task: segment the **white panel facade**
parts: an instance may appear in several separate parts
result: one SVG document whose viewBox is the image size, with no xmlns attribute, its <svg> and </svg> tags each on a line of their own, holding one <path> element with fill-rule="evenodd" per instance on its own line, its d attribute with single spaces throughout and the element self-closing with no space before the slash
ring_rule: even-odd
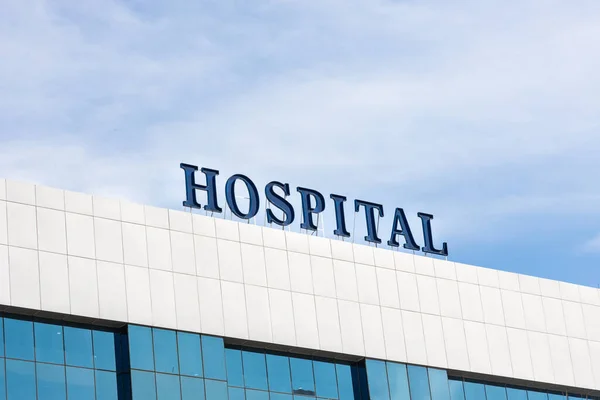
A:
<svg viewBox="0 0 600 400">
<path fill-rule="evenodd" d="M 362 356 L 581 388 L 600 389 L 600 295 L 598 289 L 488 269 L 395 251 L 177 211 L 163 209 L 11 181 L 0 181 L 0 309 L 8 306 L 225 336 L 232 338 Z"/>
</svg>

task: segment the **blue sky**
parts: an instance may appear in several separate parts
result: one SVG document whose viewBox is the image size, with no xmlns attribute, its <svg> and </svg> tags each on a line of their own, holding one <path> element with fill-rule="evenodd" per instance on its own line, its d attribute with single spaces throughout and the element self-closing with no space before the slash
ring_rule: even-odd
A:
<svg viewBox="0 0 600 400">
<path fill-rule="evenodd" d="M 433 213 L 435 241 L 448 241 L 451 260 L 595 286 L 600 284 L 600 35 L 600 3 L 596 0 L 443 1 L 325 0 L 311 2 L 291 0 L 242 2 L 225 0 L 175 1 L 5 1 L 0 16 L 0 174 L 7 177 L 179 209 L 183 198 L 181 161 L 221 170 L 222 180 L 234 173 L 245 173 L 261 186 L 273 179 L 320 190 L 383 203 L 387 217 L 397 205 L 405 209 L 420 240 L 417 211 Z M 333 230 L 331 215 L 325 215 L 326 230 Z"/>
</svg>

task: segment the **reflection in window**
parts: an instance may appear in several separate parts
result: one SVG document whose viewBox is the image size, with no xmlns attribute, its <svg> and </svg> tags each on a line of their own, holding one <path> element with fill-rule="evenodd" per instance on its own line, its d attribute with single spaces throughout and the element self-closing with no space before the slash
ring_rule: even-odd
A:
<svg viewBox="0 0 600 400">
<path fill-rule="evenodd" d="M 229 395 L 229 400 L 245 400 L 245 391 L 243 388 L 239 387 L 229 387 L 228 391 Z"/>
<path fill-rule="evenodd" d="M 180 372 L 183 375 L 198 377 L 202 377 L 203 373 L 201 353 L 200 335 L 180 332 L 178 332 L 177 335 Z"/>
<path fill-rule="evenodd" d="M 66 367 L 67 393 L 69 399 L 88 400 L 95 400 L 94 371 L 90 369 L 71 367 Z"/>
<path fill-rule="evenodd" d="M 178 375 L 156 373 L 156 378 L 157 400 L 180 400 L 180 383 Z"/>
<path fill-rule="evenodd" d="M 0 319 L 0 357 L 4 357 L 4 320 L 1 316 Z M 1 398 L 3 392 L 0 392 L 0 399 L 2 399 L 2 396 Z M 1 382 L 0 385 L 2 384 Z"/>
<path fill-rule="evenodd" d="M 241 350 L 231 349 L 225 349 L 226 360 L 227 378 L 228 384 L 229 386 L 244 387 L 244 382 L 242 362 L 242 357 Z"/>
<path fill-rule="evenodd" d="M 116 371 L 115 352 L 115 334 L 111 332 L 99 331 L 93 331 L 94 364 L 95 368 L 105 370 L 112 371 Z"/>
<path fill-rule="evenodd" d="M 389 400 L 389 394 L 388 381 L 385 362 L 378 360 L 367 359 L 366 362 L 367 377 L 369 389 L 369 395 L 372 400 Z"/>
<path fill-rule="evenodd" d="M 547 394 L 542 392 L 534 391 L 529 391 L 527 392 L 528 396 L 528 400 L 547 400 L 548 398 Z"/>
<path fill-rule="evenodd" d="M 269 400 L 269 393 L 265 391 L 255 390 L 246 390 L 246 400 Z"/>
<path fill-rule="evenodd" d="M 409 365 L 408 370 L 409 383 L 412 400 L 429 400 L 431 399 L 430 395 L 429 382 L 428 380 L 427 369 L 424 367 Z"/>
<path fill-rule="evenodd" d="M 293 393 L 300 395 L 314 396 L 315 392 L 313 369 L 313 364 L 311 360 L 296 358 L 290 358 L 290 364 L 292 379 L 292 383 Z"/>
<path fill-rule="evenodd" d="M 65 369 L 64 365 L 54 365 L 38 363 L 36 365 L 37 388 L 38 394 L 38 400 L 57 400 L 66 398 Z"/>
<path fill-rule="evenodd" d="M 177 348 L 176 334 L 174 331 L 154 328 L 153 331 L 154 357 L 155 365 L 155 371 L 172 374 L 179 374 Z"/>
<path fill-rule="evenodd" d="M 338 384 L 339 398 L 341 400 L 352 400 L 355 398 L 354 393 L 354 388 L 352 374 L 353 368 L 349 365 L 343 364 L 336 364 L 336 372 Z"/>
<path fill-rule="evenodd" d="M 5 375 L 5 370 L 4 359 L 0 359 L 0 400 L 4 400 L 6 399 L 5 394 L 6 396 Z M 3 344 L 1 340 L 0 342 L 0 346 Z"/>
<path fill-rule="evenodd" d="M 204 380 L 200 378 L 196 378 L 181 376 L 181 394 L 182 400 L 204 400 Z"/>
<path fill-rule="evenodd" d="M 458 380 L 449 380 L 449 387 L 451 400 L 465 400 L 464 392 L 463 387 L 463 382 Z M 526 397 L 525 400 L 527 400 Z"/>
<path fill-rule="evenodd" d="M 36 387 L 34 363 L 23 361 L 6 359 L 6 372 L 7 400 L 36 400 Z M 8 326 L 8 320 L 6 320 Z"/>
<path fill-rule="evenodd" d="M 117 400 L 118 396 L 116 374 L 115 372 L 97 370 L 95 372 L 96 400 Z"/>
<path fill-rule="evenodd" d="M 507 388 L 507 399 L 510 400 L 528 400 L 527 396 L 527 392 L 525 390 L 513 388 Z"/>
<path fill-rule="evenodd" d="M 268 390 L 267 380 L 265 358 L 265 354 L 251 351 L 242 351 L 242 355 L 245 387 L 252 389 Z"/>
<path fill-rule="evenodd" d="M 220 400 L 227 399 L 227 394 L 228 390 L 226 382 L 206 379 L 205 382 L 206 400 Z"/>
<path fill-rule="evenodd" d="M 485 388 L 483 384 L 472 382 L 464 382 L 464 386 L 465 398 L 467 400 L 478 400 L 485 399 Z"/>
<path fill-rule="evenodd" d="M 224 353 L 225 355 L 223 340 L 224 339 L 210 336 L 202 336 L 201 340 L 202 342 L 202 353 L 204 368 L 204 374 L 206 378 L 226 380 L 225 360 Z M 207 396 L 208 398 L 208 391 Z"/>
<path fill-rule="evenodd" d="M 432 368 L 428 368 L 428 373 L 430 385 L 431 396 L 432 400 L 450 400 L 450 396 L 448 383 L 447 372 L 444 370 L 436 369 Z"/>
<path fill-rule="evenodd" d="M 333 399 L 337 399 L 338 395 L 336 375 L 335 365 L 331 363 L 318 361 L 314 361 L 313 363 L 316 387 L 316 395 L 321 398 Z"/>
<path fill-rule="evenodd" d="M 35 338 L 35 351 L 36 361 L 57 364 L 64 364 L 63 332 L 62 326 L 35 322 L 34 326 Z"/>
<path fill-rule="evenodd" d="M 128 333 L 130 357 L 130 364 L 132 369 L 154 370 L 153 350 L 152 339 L 152 332 L 150 328 L 132 325 L 128 326 Z"/>
<path fill-rule="evenodd" d="M 506 390 L 503 386 L 489 385 L 485 385 L 485 390 L 487 398 L 487 400 L 506 400 L 507 398 L 506 394 Z"/>
<path fill-rule="evenodd" d="M 132 370 L 131 373 L 131 379 L 133 400 L 156 400 L 155 374 L 151 372 Z"/>
<path fill-rule="evenodd" d="M 31 321 L 27 321 L 12 319 L 4 319 L 5 345 L 5 353 L 7 358 L 12 358 L 33 361 L 34 357 L 33 325 Z"/>
<path fill-rule="evenodd" d="M 269 390 L 272 391 L 284 393 L 291 393 L 291 383 L 289 362 L 289 358 L 283 356 L 267 354 L 266 357 L 267 366 L 269 381 Z"/>
<path fill-rule="evenodd" d="M 64 327 L 65 350 L 66 354 L 66 364 L 72 366 L 84 367 L 89 368 L 93 368 L 92 343 L 91 330 L 69 327 Z"/>
<path fill-rule="evenodd" d="M 387 369 L 387 373 L 389 382 L 390 396 L 391 400 L 402 400 L 410 398 L 409 393 L 409 389 L 407 373 L 407 369 L 405 364 L 396 363 L 390 362 L 386 362 Z"/>
</svg>

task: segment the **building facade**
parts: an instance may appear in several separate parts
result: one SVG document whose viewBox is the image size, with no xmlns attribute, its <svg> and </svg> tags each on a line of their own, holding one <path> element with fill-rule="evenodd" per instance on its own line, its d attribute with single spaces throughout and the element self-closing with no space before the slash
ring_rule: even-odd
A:
<svg viewBox="0 0 600 400">
<path fill-rule="evenodd" d="M 600 393 L 600 295 L 598 289 L 473 266 L 443 260 L 185 212 L 164 209 L 8 180 L 0 180 L 0 400 L 265 400 L 354 399 L 401 400 L 516 400 L 599 399 Z"/>
</svg>

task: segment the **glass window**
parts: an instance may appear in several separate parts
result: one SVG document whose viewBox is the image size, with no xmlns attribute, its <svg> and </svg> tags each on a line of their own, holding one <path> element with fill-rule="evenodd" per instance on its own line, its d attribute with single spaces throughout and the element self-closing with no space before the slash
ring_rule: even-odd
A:
<svg viewBox="0 0 600 400">
<path fill-rule="evenodd" d="M 221 338 L 209 336 L 201 336 L 202 346 L 202 353 L 204 369 L 204 374 L 206 378 L 209 378 L 222 380 L 226 380 L 225 357 L 223 339 Z M 207 392 L 207 398 L 208 396 L 208 390 Z"/>
<path fill-rule="evenodd" d="M 485 389 L 487 398 L 487 400 L 505 400 L 507 399 L 506 395 L 506 391 L 505 387 L 501 386 L 491 385 L 485 385 Z"/>
<path fill-rule="evenodd" d="M 112 371 L 116 371 L 115 352 L 115 334 L 111 332 L 101 331 L 93 331 L 94 364 L 96 369 Z"/>
<path fill-rule="evenodd" d="M 366 359 L 366 365 L 369 394 L 371 399 L 378 400 L 385 400 L 389 399 L 388 381 L 385 362 L 377 360 Z"/>
<path fill-rule="evenodd" d="M 228 391 L 229 395 L 229 400 L 245 400 L 245 391 L 243 388 L 237 387 L 229 387 Z"/>
<path fill-rule="evenodd" d="M 132 391 L 132 400 L 156 400 L 155 374 L 151 372 L 146 372 L 134 370 L 131 371 Z"/>
<path fill-rule="evenodd" d="M 558 394 L 548 394 L 548 399 L 551 400 L 564 400 L 568 398 L 564 395 Z M 580 399 L 585 398 L 580 396 L 575 396 L 569 395 L 569 399 Z"/>
<path fill-rule="evenodd" d="M 269 383 L 269 390 L 284 393 L 291 393 L 291 382 L 289 362 L 289 358 L 284 356 L 266 354 L 266 358 Z"/>
<path fill-rule="evenodd" d="M 202 367 L 200 335 L 180 332 L 178 332 L 177 335 L 180 373 L 183 375 L 187 375 L 197 377 L 202 377 L 203 374 Z"/>
<path fill-rule="evenodd" d="M 527 392 L 525 390 L 512 388 L 507 388 L 507 396 L 508 400 L 528 400 L 527 396 Z"/>
<path fill-rule="evenodd" d="M 3 330 L 4 332 L 3 322 L 3 318 L 0 317 L 0 357 L 4 357 L 4 337 Z M 0 399 L 2 398 L 1 396 Z"/>
<path fill-rule="evenodd" d="M 35 369 L 33 362 L 20 361 L 7 359 L 6 362 L 6 375 L 7 397 L 8 400 L 36 400 L 36 392 Z M 8 325 L 9 319 L 5 319 L 7 327 Z"/>
<path fill-rule="evenodd" d="M 528 400 L 547 400 L 548 398 L 547 394 L 542 392 L 534 391 L 529 391 L 527 392 L 528 396 Z"/>
<path fill-rule="evenodd" d="M 467 400 L 478 400 L 485 399 L 485 388 L 483 384 L 476 383 L 472 382 L 464 382 L 464 386 L 465 398 Z"/>
<path fill-rule="evenodd" d="M 313 371 L 313 364 L 311 360 L 296 358 L 290 358 L 290 364 L 292 380 L 293 394 L 310 395 L 314 395 L 315 389 Z"/>
<path fill-rule="evenodd" d="M 265 391 L 255 390 L 246 390 L 246 400 L 269 400 L 269 392 Z"/>
<path fill-rule="evenodd" d="M 335 365 L 331 363 L 315 361 L 313 363 L 316 387 L 316 395 L 321 398 L 336 399 L 338 398 L 338 394 L 337 385 Z"/>
<path fill-rule="evenodd" d="M 283 394 L 270 392 L 270 400 L 292 400 L 292 396 L 288 394 Z"/>
<path fill-rule="evenodd" d="M 244 381 L 242 363 L 242 356 L 240 350 L 230 349 L 225 349 L 226 360 L 227 376 L 227 381 L 229 386 L 244 387 Z"/>
<path fill-rule="evenodd" d="M 36 364 L 37 380 L 38 400 L 62 400 L 66 399 L 65 368 L 63 365 L 54 365 L 39 363 Z"/>
<path fill-rule="evenodd" d="M 227 399 L 227 386 L 226 382 L 222 381 L 218 381 L 206 379 L 205 382 L 206 400 L 220 400 Z"/>
<path fill-rule="evenodd" d="M 428 372 L 431 395 L 432 400 L 450 400 L 450 396 L 448 383 L 447 372 L 444 370 L 436 369 L 432 368 L 428 368 Z"/>
<path fill-rule="evenodd" d="M 36 360 L 42 362 L 58 364 L 64 364 L 63 328 L 61 326 L 36 322 L 34 325 L 35 341 L 35 352 Z"/>
<path fill-rule="evenodd" d="M 174 374 L 179 374 L 177 348 L 176 334 L 174 331 L 154 328 L 153 331 L 154 356 L 155 362 L 155 371 L 160 372 Z"/>
<path fill-rule="evenodd" d="M 93 368 L 92 338 L 90 330 L 70 327 L 64 327 L 65 348 L 66 356 L 66 364 L 69 365 L 89 368 Z"/>
<path fill-rule="evenodd" d="M 268 389 L 267 380 L 265 358 L 265 354 L 251 351 L 242 351 L 243 366 L 245 386 L 246 388 L 266 390 Z"/>
<path fill-rule="evenodd" d="M 0 358 L 0 400 L 6 400 L 6 396 L 5 377 L 5 360 L 2 358 Z M 0 340 L 0 345 L 1 347 L 4 343 Z M 1 317 L 0 319 L 0 324 L 1 322 Z M 1 333 L 1 328 L 0 331 Z"/>
<path fill-rule="evenodd" d="M 451 398 L 451 400 L 465 400 L 464 392 L 463 387 L 463 382 L 458 380 L 449 380 L 449 387 Z M 527 400 L 526 398 L 523 400 Z"/>
<path fill-rule="evenodd" d="M 180 384 L 179 377 L 175 375 L 157 373 L 156 376 L 157 400 L 181 400 L 180 391 Z"/>
<path fill-rule="evenodd" d="M 152 333 L 150 328 L 132 325 L 129 325 L 128 330 L 131 369 L 154 370 L 153 352 L 152 337 Z"/>
<path fill-rule="evenodd" d="M 181 376 L 181 390 L 182 400 L 204 400 L 204 380 L 200 378 L 195 378 Z"/>
<path fill-rule="evenodd" d="M 90 369 L 71 367 L 66 368 L 67 389 L 68 399 L 86 400 L 95 400 L 94 371 Z"/>
<path fill-rule="evenodd" d="M 431 398 L 430 395 L 429 382 L 427 373 L 427 369 L 425 367 L 415 366 L 407 366 L 408 373 L 409 383 L 411 395 L 412 400 L 428 400 Z"/>
<path fill-rule="evenodd" d="M 13 319 L 5 318 L 4 322 L 5 340 L 5 353 L 7 358 L 11 358 L 34 361 L 34 356 L 33 326 L 32 322 Z"/>
<path fill-rule="evenodd" d="M 391 400 L 399 400 L 410 399 L 407 373 L 407 369 L 405 364 L 395 363 L 391 362 L 387 362 L 386 365 L 389 384 L 390 394 Z"/>
<path fill-rule="evenodd" d="M 118 400 L 117 379 L 115 372 L 95 370 L 96 381 L 95 383 L 96 389 L 96 400 Z"/>
<path fill-rule="evenodd" d="M 338 384 L 339 398 L 341 400 L 354 400 L 354 390 L 352 376 L 351 366 L 344 364 L 336 364 L 336 372 Z"/>
</svg>

